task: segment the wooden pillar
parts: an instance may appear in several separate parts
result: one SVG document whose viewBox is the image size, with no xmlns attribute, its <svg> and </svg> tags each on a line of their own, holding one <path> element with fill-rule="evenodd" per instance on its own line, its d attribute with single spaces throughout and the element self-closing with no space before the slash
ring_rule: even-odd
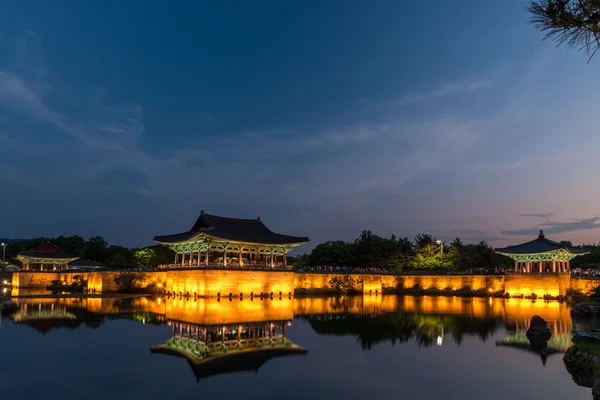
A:
<svg viewBox="0 0 600 400">
<path fill-rule="evenodd" d="M 243 266 L 242 256 L 242 252 L 240 249 L 239 254 L 239 265 L 240 267 Z"/>
<path fill-rule="evenodd" d="M 542 273 L 543 271 L 543 262 L 541 261 L 538 262 L 538 267 L 539 273 Z"/>
<path fill-rule="evenodd" d="M 271 253 L 270 262 L 270 267 L 272 268 L 274 265 L 274 255 L 275 254 Z"/>
<path fill-rule="evenodd" d="M 571 270 L 570 263 L 570 259 L 568 262 L 567 260 L 566 271 L 564 272 L 570 272 Z"/>
<path fill-rule="evenodd" d="M 514 265 L 514 272 L 517 273 L 519 272 L 519 263 L 516 259 Z"/>
<path fill-rule="evenodd" d="M 240 341 L 241 337 L 241 330 L 242 326 L 240 325 L 238 325 L 237 330 L 237 341 Z"/>
<path fill-rule="evenodd" d="M 225 339 L 225 326 L 223 326 L 222 329 L 222 343 L 224 343 Z"/>
<path fill-rule="evenodd" d="M 185 262 L 185 253 L 184 251 L 181 255 L 182 259 L 181 260 L 181 266 L 184 266 Z"/>
<path fill-rule="evenodd" d="M 286 267 L 287 267 L 287 255 L 285 252 L 283 255 L 283 266 Z"/>
<path fill-rule="evenodd" d="M 556 262 L 557 264 L 556 260 L 553 260 L 552 263 L 552 272 L 554 273 L 558 272 L 556 270 Z"/>
<path fill-rule="evenodd" d="M 198 341 L 199 341 L 199 328 L 197 325 L 196 327 L 195 340 Z"/>
<path fill-rule="evenodd" d="M 205 265 L 208 266 L 209 262 L 210 249 L 209 247 L 206 251 L 206 254 Z"/>
<path fill-rule="evenodd" d="M 285 339 L 286 335 L 286 322 L 282 322 L 282 335 Z"/>
<path fill-rule="evenodd" d="M 176 323 L 173 322 L 172 325 L 172 336 L 175 337 L 176 335 Z"/>
<path fill-rule="evenodd" d="M 179 253 L 175 252 L 174 263 L 175 265 L 178 264 L 178 254 Z"/>
<path fill-rule="evenodd" d="M 224 250 L 223 261 L 223 265 L 226 266 L 227 266 L 227 250 Z"/>
<path fill-rule="evenodd" d="M 198 250 L 197 257 L 197 265 L 200 266 L 201 262 L 201 252 L 202 251 Z"/>
</svg>

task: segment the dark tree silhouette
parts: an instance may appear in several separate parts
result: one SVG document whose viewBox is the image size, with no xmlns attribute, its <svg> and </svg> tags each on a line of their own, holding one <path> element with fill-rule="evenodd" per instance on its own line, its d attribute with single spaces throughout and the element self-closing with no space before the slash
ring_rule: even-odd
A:
<svg viewBox="0 0 600 400">
<path fill-rule="evenodd" d="M 600 47 L 600 0 L 535 0 L 530 2 L 528 9 L 532 16 L 529 21 L 539 30 L 546 33 L 544 39 L 553 38 L 560 45 L 565 44 L 571 49 L 583 50 L 591 59 Z"/>
</svg>

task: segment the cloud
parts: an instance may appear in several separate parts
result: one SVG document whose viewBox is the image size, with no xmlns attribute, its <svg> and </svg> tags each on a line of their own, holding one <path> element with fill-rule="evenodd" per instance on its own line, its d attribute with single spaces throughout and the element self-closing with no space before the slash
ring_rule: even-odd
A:
<svg viewBox="0 0 600 400">
<path fill-rule="evenodd" d="M 394 108 L 422 102 L 438 100 L 443 98 L 474 93 L 478 91 L 492 87 L 495 83 L 491 80 L 472 80 L 474 81 L 469 81 L 444 84 L 436 88 L 429 91 L 423 92 L 410 93 L 400 97 L 393 101 L 384 104 L 381 108 Z"/>
<path fill-rule="evenodd" d="M 172 140 L 162 149 L 144 145 L 145 126 L 144 107 L 133 99 L 116 103 L 111 99 L 119 95 L 103 87 L 91 93 L 63 84 L 49 74 L 32 77 L 0 66 L 0 105 L 25 119 L 24 137 L 37 144 L 40 138 L 49 134 L 65 142 L 55 148 L 52 155 L 37 146 L 30 147 L 39 153 L 30 157 L 43 166 L 27 172 L 34 176 L 22 181 L 49 192 L 54 189 L 48 183 L 59 180 L 75 193 L 94 189 L 119 207 L 114 193 L 140 195 L 161 203 L 163 209 L 169 209 L 169 220 L 178 215 L 187 218 L 201 208 L 237 215 L 259 215 L 279 222 L 286 232 L 314 235 L 314 231 L 303 232 L 312 225 L 322 239 L 355 229 L 352 236 L 366 227 L 357 225 L 369 222 L 367 228 L 378 229 L 378 222 L 369 216 L 398 208 L 397 199 L 405 195 L 406 184 L 458 162 L 487 136 L 494 121 L 450 112 L 409 118 L 390 113 L 384 118 L 377 116 L 361 119 L 349 117 L 344 123 L 313 128 L 287 126 L 266 130 L 247 129 L 234 132 L 212 132 L 184 142 Z M 475 82 L 443 86 L 430 93 L 431 99 L 482 90 L 487 84 Z M 28 130 L 31 119 L 41 123 L 41 129 Z M 61 170 L 52 170 L 57 159 Z M 10 170 L 13 179 L 19 172 Z M 360 214 L 360 219 L 347 217 Z M 476 236 L 483 232 L 471 231 Z"/>
<path fill-rule="evenodd" d="M 546 218 L 550 217 L 554 215 L 553 213 L 523 213 L 518 215 L 521 217 L 525 217 L 542 218 Z"/>
<path fill-rule="evenodd" d="M 501 234 L 510 236 L 527 235 L 537 235 L 542 228 L 545 234 L 556 234 L 574 231 L 589 230 L 600 228 L 600 217 L 591 217 L 589 218 L 563 222 L 544 222 L 537 227 L 518 230 L 510 230 L 502 231 Z"/>
<path fill-rule="evenodd" d="M 453 233 L 467 235 L 485 235 L 485 232 L 484 232 L 480 230 L 459 229 L 455 229 L 457 230 L 453 230 Z"/>
</svg>

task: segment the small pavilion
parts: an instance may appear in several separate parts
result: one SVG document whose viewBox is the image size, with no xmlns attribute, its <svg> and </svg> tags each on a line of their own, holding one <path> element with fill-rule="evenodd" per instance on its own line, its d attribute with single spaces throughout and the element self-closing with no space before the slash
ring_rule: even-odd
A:
<svg viewBox="0 0 600 400">
<path fill-rule="evenodd" d="M 57 329 L 63 327 L 68 327 L 73 328 L 79 326 L 81 323 L 75 315 L 68 311 L 66 304 L 44 303 L 33 304 L 23 303 L 19 305 L 19 310 L 11 316 L 16 324 L 22 323 L 35 329 L 44 335 L 53 329 Z"/>
<path fill-rule="evenodd" d="M 534 240 L 518 245 L 503 248 L 495 249 L 496 253 L 507 256 L 515 261 L 514 273 L 569 273 L 571 269 L 570 266 L 570 260 L 579 255 L 587 254 L 590 252 L 588 249 L 575 247 L 553 241 L 546 238 L 541 229 L 538 238 Z"/>
<path fill-rule="evenodd" d="M 74 254 L 65 252 L 48 241 L 33 249 L 18 253 L 17 258 L 23 265 L 23 270 L 52 271 L 59 271 L 66 270 L 69 262 L 79 259 L 79 256 Z"/>
<path fill-rule="evenodd" d="M 185 267 L 218 266 L 252 266 L 287 267 L 287 253 L 293 248 L 309 242 L 309 238 L 284 235 L 273 232 L 265 226 L 259 217 L 255 219 L 244 219 L 225 217 L 207 214 L 203 210 L 197 220 L 189 231 L 171 235 L 153 237 L 155 241 L 168 246 L 175 252 L 174 266 Z"/>
</svg>

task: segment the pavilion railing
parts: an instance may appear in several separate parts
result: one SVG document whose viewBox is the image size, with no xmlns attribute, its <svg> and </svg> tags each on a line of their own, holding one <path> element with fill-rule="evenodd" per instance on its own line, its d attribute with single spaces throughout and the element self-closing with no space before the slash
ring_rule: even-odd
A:
<svg viewBox="0 0 600 400">
<path fill-rule="evenodd" d="M 157 266 L 160 269 L 218 269 L 251 270 L 291 270 L 292 266 L 284 266 L 281 264 L 277 264 L 271 267 L 270 264 L 245 264 L 241 266 L 236 263 L 228 263 L 226 266 L 222 263 L 210 263 L 209 265 L 201 264 L 200 265 L 194 264 L 166 264 Z"/>
</svg>

